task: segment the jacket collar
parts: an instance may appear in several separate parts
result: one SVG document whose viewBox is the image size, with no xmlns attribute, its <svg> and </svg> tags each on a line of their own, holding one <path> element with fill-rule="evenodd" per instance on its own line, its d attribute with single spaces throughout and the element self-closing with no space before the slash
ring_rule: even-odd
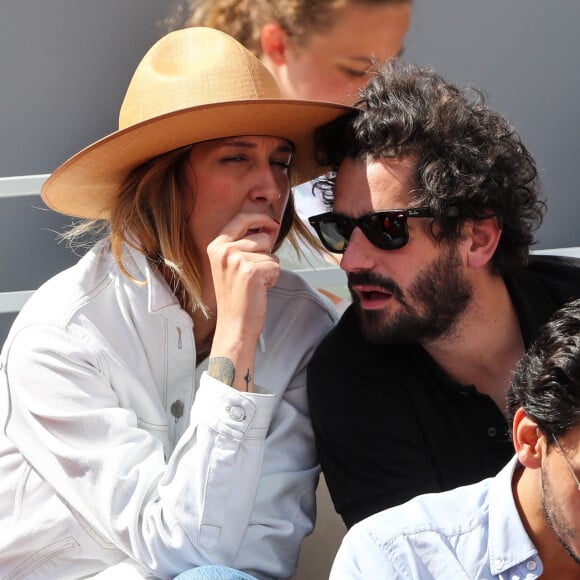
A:
<svg viewBox="0 0 580 580">
<path fill-rule="evenodd" d="M 180 308 L 179 302 L 160 272 L 158 268 L 153 267 L 145 255 L 136 249 L 126 244 L 124 249 L 123 258 L 124 264 L 128 272 L 147 294 L 148 311 L 154 313 L 169 309 Z"/>
</svg>

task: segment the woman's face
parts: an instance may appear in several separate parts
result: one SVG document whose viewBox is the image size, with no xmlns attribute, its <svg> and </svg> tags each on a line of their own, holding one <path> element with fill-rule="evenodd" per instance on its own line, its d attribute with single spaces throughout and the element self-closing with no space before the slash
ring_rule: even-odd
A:
<svg viewBox="0 0 580 580">
<path fill-rule="evenodd" d="M 288 168 L 291 162 L 293 147 L 286 139 L 266 136 L 241 136 L 214 140 L 195 144 L 190 152 L 188 176 L 191 199 L 190 227 L 191 237 L 198 255 L 207 263 L 207 247 L 237 215 L 247 214 L 247 228 L 240 234 L 242 238 L 258 231 L 266 231 L 271 238 L 271 247 L 275 243 L 290 191 Z"/>
<path fill-rule="evenodd" d="M 411 3 L 379 5 L 350 2 L 342 10 L 333 28 L 311 37 L 305 47 L 296 46 L 290 38 L 286 41 L 283 60 L 274 63 L 268 58 L 265 62 L 277 80 L 285 97 L 329 101 L 351 104 L 358 99 L 357 91 L 369 81 L 368 72 L 372 58 L 382 61 L 399 55 L 402 51 L 404 38 L 410 24 L 412 9 Z"/>
</svg>

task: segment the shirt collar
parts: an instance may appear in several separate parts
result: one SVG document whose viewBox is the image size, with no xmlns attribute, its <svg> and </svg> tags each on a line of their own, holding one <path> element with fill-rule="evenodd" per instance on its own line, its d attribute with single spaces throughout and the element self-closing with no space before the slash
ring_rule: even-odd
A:
<svg viewBox="0 0 580 580">
<path fill-rule="evenodd" d="M 493 480 L 490 487 L 489 496 L 489 525 L 488 546 L 490 567 L 492 574 L 497 575 L 524 562 L 531 558 L 539 559 L 537 550 L 525 530 L 515 503 L 512 488 L 512 482 L 515 471 L 521 467 L 516 454 Z"/>
</svg>

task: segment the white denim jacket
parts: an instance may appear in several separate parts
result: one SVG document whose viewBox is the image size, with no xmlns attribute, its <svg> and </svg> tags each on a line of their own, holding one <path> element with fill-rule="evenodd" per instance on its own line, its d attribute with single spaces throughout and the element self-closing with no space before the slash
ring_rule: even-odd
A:
<svg viewBox="0 0 580 580">
<path fill-rule="evenodd" d="M 209 563 L 227 565 L 265 577 L 287 578 L 294 573 L 301 541 L 312 529 L 315 511 L 314 494 L 318 468 L 306 400 L 306 365 L 316 345 L 337 320 L 332 305 L 292 272 L 282 272 L 277 285 L 268 291 L 268 313 L 256 359 L 254 394 L 242 393 L 207 376 L 205 364 L 195 367 L 194 329 L 190 316 L 182 310 L 163 279 L 138 252 L 127 250 L 125 266 L 141 284 L 132 281 L 116 267 L 107 240 L 98 243 L 78 264 L 51 279 L 36 292 L 17 317 L 0 356 L 0 578 L 14 580 L 22 578 L 71 580 L 95 575 L 120 562 L 143 565 L 142 576 L 169 578 L 188 568 Z"/>
</svg>

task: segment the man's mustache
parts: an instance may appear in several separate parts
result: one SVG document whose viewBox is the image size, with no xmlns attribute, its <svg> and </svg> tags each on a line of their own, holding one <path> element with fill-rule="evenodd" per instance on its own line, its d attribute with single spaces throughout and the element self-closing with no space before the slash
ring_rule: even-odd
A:
<svg viewBox="0 0 580 580">
<path fill-rule="evenodd" d="M 399 301 L 403 302 L 403 293 L 399 285 L 392 279 L 383 277 L 372 271 L 360 271 L 356 272 L 347 273 L 348 288 L 353 296 L 352 285 L 370 285 L 375 286 L 394 296 Z"/>
</svg>

